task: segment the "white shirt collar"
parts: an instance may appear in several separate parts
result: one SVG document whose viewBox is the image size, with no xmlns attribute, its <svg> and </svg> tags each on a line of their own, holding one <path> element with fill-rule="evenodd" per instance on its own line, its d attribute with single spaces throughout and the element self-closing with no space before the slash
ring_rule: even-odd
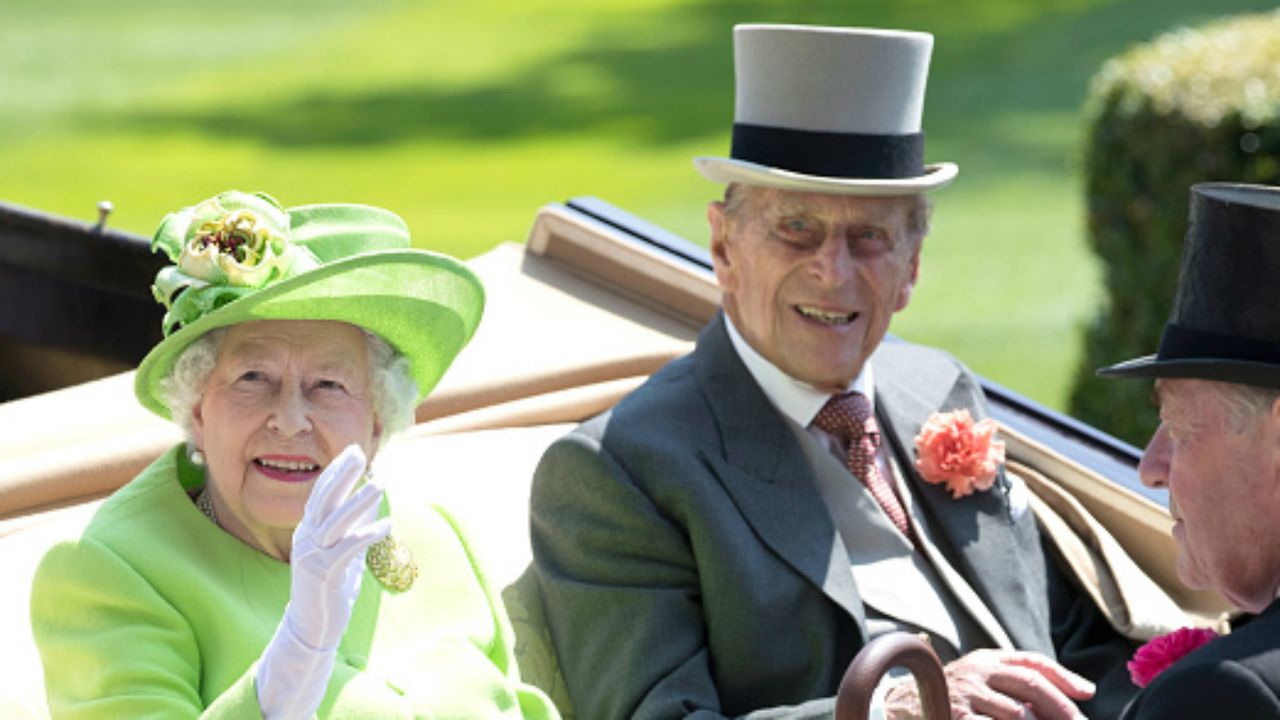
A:
<svg viewBox="0 0 1280 720">
<path fill-rule="evenodd" d="M 725 314 L 724 319 L 731 342 L 747 369 L 762 389 L 765 395 L 781 413 L 803 427 L 807 427 L 832 394 L 794 378 L 782 371 L 761 355 L 740 335 L 730 318 Z M 860 392 L 867 397 L 873 410 L 875 406 L 874 381 L 871 363 L 867 362 L 846 390 Z"/>
</svg>

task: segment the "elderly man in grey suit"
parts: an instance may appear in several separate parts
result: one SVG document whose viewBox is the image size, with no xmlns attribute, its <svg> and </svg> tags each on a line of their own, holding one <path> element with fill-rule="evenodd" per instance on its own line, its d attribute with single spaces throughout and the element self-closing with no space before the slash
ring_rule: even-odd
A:
<svg viewBox="0 0 1280 720">
<path fill-rule="evenodd" d="M 964 410 L 981 419 L 985 405 L 977 379 L 945 353 L 903 343 L 882 343 L 892 315 L 907 306 L 916 280 L 930 210 L 923 193 L 951 182 L 958 170 L 952 163 L 924 165 L 920 120 L 932 37 L 924 33 L 793 26 L 739 26 L 735 31 L 737 102 L 731 158 L 698 158 L 701 174 L 727 185 L 724 201 L 710 204 L 711 250 L 724 308 L 702 333 L 692 354 L 670 364 L 606 414 L 588 422 L 549 448 L 536 472 L 530 515 L 535 564 L 550 631 L 574 707 L 585 718 L 829 717 L 844 667 L 869 639 L 893 629 L 926 633 L 946 664 L 956 716 L 1070 718 L 1096 688 L 1069 667 L 1105 681 L 1092 708 L 1100 718 L 1114 715 L 1133 691 L 1121 668 L 1130 649 L 1070 587 L 1043 551 L 1024 485 L 994 466 L 953 493 L 920 477 L 913 462 L 914 440 L 934 412 Z M 912 717 L 919 698 L 907 678 L 881 684 L 875 706 L 891 718 Z"/>
</svg>

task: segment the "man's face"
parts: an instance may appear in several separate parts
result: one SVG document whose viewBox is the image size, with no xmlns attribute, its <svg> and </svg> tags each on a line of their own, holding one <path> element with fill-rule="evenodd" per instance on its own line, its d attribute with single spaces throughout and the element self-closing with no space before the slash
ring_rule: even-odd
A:
<svg viewBox="0 0 1280 720">
<path fill-rule="evenodd" d="M 1238 416 L 1209 381 L 1164 378 L 1156 383 L 1161 422 L 1147 447 L 1139 467 L 1141 480 L 1150 487 L 1167 487 L 1170 494 L 1170 511 L 1175 523 L 1173 535 L 1178 548 L 1177 571 L 1181 582 L 1195 589 L 1216 589 L 1239 607 L 1256 612 L 1272 602 L 1280 579 L 1280 447 L 1276 407 L 1247 418 Z"/>
<path fill-rule="evenodd" d="M 726 313 L 747 342 L 765 358 L 792 377 L 833 393 L 847 388 L 886 333 L 892 314 L 907 305 L 918 272 L 920 239 L 908 233 L 909 198 L 864 197 L 743 187 L 748 196 L 734 217 L 728 216 L 723 202 L 712 203 L 707 211 L 712 232 L 711 251 Z"/>
</svg>

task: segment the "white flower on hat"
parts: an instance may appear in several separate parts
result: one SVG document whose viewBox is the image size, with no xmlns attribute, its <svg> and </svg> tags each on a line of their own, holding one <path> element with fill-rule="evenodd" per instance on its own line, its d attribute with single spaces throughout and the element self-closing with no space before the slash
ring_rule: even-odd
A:
<svg viewBox="0 0 1280 720">
<path fill-rule="evenodd" d="M 270 214 L 248 207 L 237 207 L 239 198 L 227 194 L 203 202 L 192 208 L 187 240 L 175 264 L 189 276 L 210 283 L 254 287 L 260 287 L 276 277 L 287 274 L 293 257 L 288 237 L 287 217 L 275 218 L 272 214 L 284 216 L 282 211 Z M 221 202 L 225 197 L 233 207 L 225 207 Z"/>
</svg>

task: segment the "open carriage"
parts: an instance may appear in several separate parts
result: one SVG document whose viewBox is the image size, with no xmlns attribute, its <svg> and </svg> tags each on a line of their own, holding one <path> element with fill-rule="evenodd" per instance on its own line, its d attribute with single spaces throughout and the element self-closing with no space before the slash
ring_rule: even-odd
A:
<svg viewBox="0 0 1280 720">
<path fill-rule="evenodd" d="M 539 598 L 531 584 L 527 510 L 532 470 L 545 447 L 577 423 L 608 408 L 663 364 L 689 351 L 698 332 L 717 310 L 718 293 L 705 250 L 599 200 L 584 198 L 539 209 L 526 243 L 507 242 L 467 263 L 488 288 L 487 309 L 478 333 L 437 388 L 417 410 L 417 425 L 390 442 L 376 460 L 380 475 L 411 480 L 393 486 L 397 495 L 437 501 L 450 508 L 468 528 L 493 579 L 501 586 L 516 632 L 521 673 L 563 704 L 566 695 L 547 637 L 539 631 Z M 134 399 L 132 367 L 159 338 L 159 311 L 146 288 L 163 258 L 151 255 L 145 238 L 9 206 L 0 207 L 0 366 L 7 402 L 0 403 L 0 564 L 8 581 L 0 594 L 0 663 L 0 717 L 45 717 L 42 671 L 30 632 L 28 604 L 33 569 L 52 542 L 77 536 L 102 500 L 180 438 L 177 428 L 142 409 Z M 1055 539 L 1067 564 L 1114 623 L 1138 635 L 1187 616 L 1206 625 L 1219 621 L 1228 607 L 1217 594 L 1187 591 L 1176 581 L 1169 517 L 1160 498 L 1137 483 L 1135 448 L 988 382 L 985 390 L 1008 447 L 1009 469 L 1027 480 L 1042 528 Z"/>
</svg>

